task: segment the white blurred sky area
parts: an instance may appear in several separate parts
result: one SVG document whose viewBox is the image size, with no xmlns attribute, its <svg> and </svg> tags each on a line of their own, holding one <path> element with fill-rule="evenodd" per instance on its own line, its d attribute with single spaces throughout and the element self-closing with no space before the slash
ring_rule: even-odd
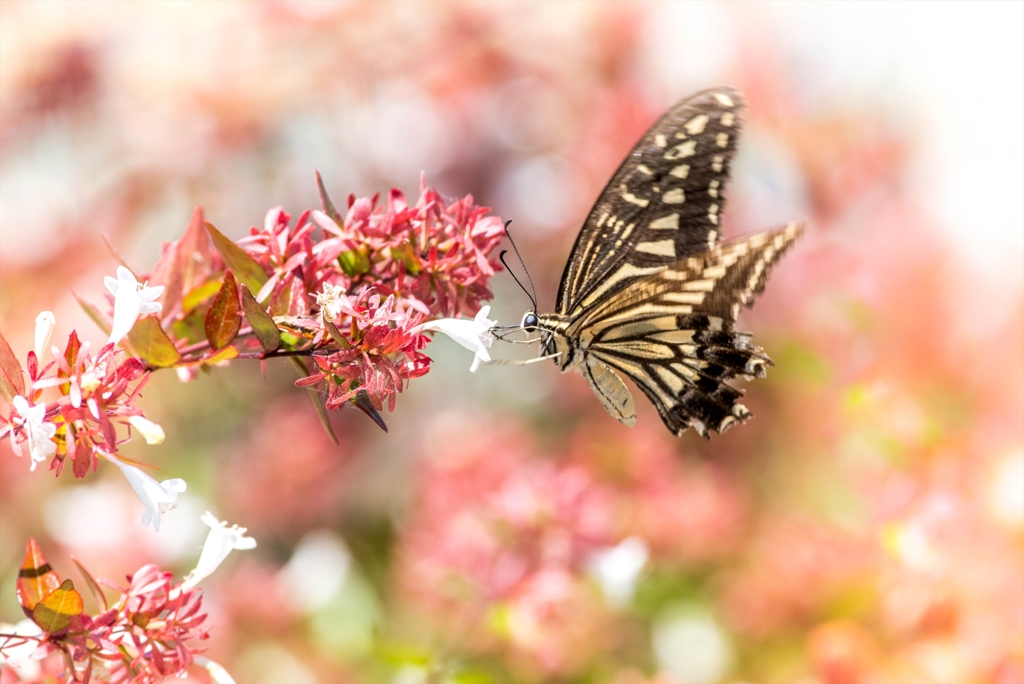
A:
<svg viewBox="0 0 1024 684">
<path fill-rule="evenodd" d="M 918 155 L 911 184 L 917 196 L 979 272 L 1018 289 L 1024 281 L 1024 3 L 1009 1 L 979 2 L 857 2 L 774 2 L 739 4 L 746 18 L 759 21 L 771 43 L 783 45 L 789 68 L 803 74 L 797 91 L 810 102 L 855 110 L 860 102 L 868 109 L 882 108 L 916 133 Z M 669 89 L 680 80 L 710 87 L 727 75 L 736 46 L 729 19 L 737 14 L 737 3 L 656 3 L 648 27 L 646 64 L 655 73 L 655 88 Z"/>
<path fill-rule="evenodd" d="M 918 156 L 910 182 L 917 200 L 924 204 L 979 272 L 991 276 L 994 282 L 1019 289 L 1024 283 L 1024 2 L 866 2 L 699 3 L 651 2 L 636 66 L 639 82 L 656 100 L 669 102 L 680 96 L 680 83 L 696 88 L 726 80 L 737 51 L 737 22 L 755 23 L 772 45 L 782 46 L 787 69 L 797 73 L 798 94 L 817 106 L 882 108 L 916 133 Z M 62 206 L 73 213 L 82 192 L 111 160 L 109 153 L 65 144 L 44 136 L 29 154 L 7 155 L 0 167 L 0 244 L 5 262 L 32 262 L 45 247 L 44 237 L 61 225 Z M 512 173 L 497 187 L 526 188 L 537 186 Z M 583 5 L 559 15 L 567 25 L 542 29 L 568 31 Z M 321 160 L 283 160 L 306 170 Z M 237 184 L 255 180 L 244 172 L 231 174 Z M 539 170 L 554 178 L 560 166 L 548 164 Z M 0 34 L 15 42 L 18 34 L 9 25 Z M 374 120 L 358 136 L 373 138 Z M 420 167 L 399 174 L 418 179 Z M 480 197 L 480 201 L 494 205 L 498 197 Z M 191 208 L 168 211 L 187 216 Z M 401 186 L 416 187 L 413 180 Z"/>
<path fill-rule="evenodd" d="M 887 93 L 889 107 L 913 104 L 911 115 L 919 124 L 920 154 L 914 179 L 921 197 L 977 267 L 1007 273 L 1019 289 L 1024 275 L 1024 1 L 895 3 L 886 2 L 788 3 L 772 6 L 781 26 L 791 30 L 799 49 L 819 56 L 815 63 L 821 83 L 830 80 L 834 96 L 868 90 Z"/>
</svg>

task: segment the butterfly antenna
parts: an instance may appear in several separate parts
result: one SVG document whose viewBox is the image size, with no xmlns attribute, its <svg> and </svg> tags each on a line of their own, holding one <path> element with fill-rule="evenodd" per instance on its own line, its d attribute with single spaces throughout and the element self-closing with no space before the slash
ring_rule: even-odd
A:
<svg viewBox="0 0 1024 684">
<path fill-rule="evenodd" d="M 536 293 L 531 277 L 509 231 L 509 226 L 512 221 L 511 219 L 504 223 L 504 231 L 510 242 L 524 271 L 527 279 L 531 287 L 531 291 L 527 291 L 526 289 L 511 270 L 505 261 L 504 256 L 507 250 L 503 250 L 499 255 L 499 259 L 523 290 L 531 299 L 534 311 L 537 311 L 538 303 Z"/>
</svg>

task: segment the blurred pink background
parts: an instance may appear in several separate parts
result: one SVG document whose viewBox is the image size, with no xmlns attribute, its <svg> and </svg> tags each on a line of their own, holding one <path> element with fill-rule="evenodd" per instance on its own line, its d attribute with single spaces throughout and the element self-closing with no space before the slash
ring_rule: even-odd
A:
<svg viewBox="0 0 1024 684">
<path fill-rule="evenodd" d="M 432 371 L 401 396 L 386 436 L 356 410 L 334 416 L 342 447 L 329 443 L 286 365 L 272 365 L 265 383 L 256 364 L 236 363 L 183 386 L 171 373 L 154 376 L 141 403 L 169 435 L 161 447 L 130 444 L 126 453 L 190 484 L 158 535 L 140 525 L 141 506 L 110 466 L 81 481 L 34 472 L 0 445 L 0 621 L 20 620 L 14 584 L 27 537 L 36 536 L 61 574 L 73 577 L 71 554 L 97 574 L 117 578 L 149 561 L 186 573 L 199 556 L 203 510 L 248 528 L 259 548 L 233 557 L 204 586 L 214 628 L 209 653 L 241 682 L 562 682 L 632 684 L 713 684 L 719 682 L 1024 682 L 1024 19 L 1021 3 L 704 3 L 36 2 L 0 1 L 0 326 L 20 357 L 31 347 L 34 316 L 45 308 L 57 314 L 56 341 L 76 328 L 84 339 L 102 341 L 69 292 L 97 302 L 116 265 L 101 236 L 142 273 L 184 229 L 197 203 L 224 233 L 239 238 L 277 204 L 293 214 L 318 205 L 313 170 L 318 168 L 335 200 L 399 188 L 414 195 L 421 173 L 446 196 L 470 194 L 513 224 L 545 310 L 551 307 L 567 254 L 588 208 L 639 135 L 668 105 L 704 86 L 739 86 L 749 99 L 746 133 L 734 169 L 724 231 L 729 236 L 804 218 L 808 233 L 782 261 L 755 309 L 740 319 L 777 363 L 767 379 L 745 386 L 755 421 L 711 441 L 671 437 L 638 394 L 639 425 L 630 431 L 607 416 L 583 381 L 548 364 L 467 372 L 470 356 L 446 339 L 431 343 Z M 502 323 L 517 323 L 529 302 L 506 274 L 498 274 L 493 308 Z"/>
</svg>

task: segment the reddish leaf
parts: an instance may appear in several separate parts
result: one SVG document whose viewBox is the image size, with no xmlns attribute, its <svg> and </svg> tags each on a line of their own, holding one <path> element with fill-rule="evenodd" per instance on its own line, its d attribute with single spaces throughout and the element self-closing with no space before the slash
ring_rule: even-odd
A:
<svg viewBox="0 0 1024 684">
<path fill-rule="evenodd" d="M 24 379 L 22 375 L 22 369 L 13 351 L 4 337 L 0 333 L 0 393 L 9 404 L 15 396 L 25 394 Z"/>
<path fill-rule="evenodd" d="M 104 594 L 95 579 L 77 559 L 72 556 L 72 560 L 76 565 L 83 576 L 87 585 L 92 593 L 94 598 L 104 611 L 108 611 L 108 605 Z"/>
<path fill-rule="evenodd" d="M 269 278 L 262 266 L 243 250 L 221 233 L 211 224 L 207 222 L 205 226 L 216 248 L 220 253 L 229 269 L 236 274 L 238 280 L 253 292 L 258 292 Z"/>
<path fill-rule="evenodd" d="M 29 538 L 25 557 L 18 574 L 16 594 L 19 602 L 28 615 L 42 599 L 54 592 L 61 584 L 59 577 L 52 569 L 34 538 Z"/>
<path fill-rule="evenodd" d="M 206 279 L 210 271 L 211 256 L 211 248 L 209 235 L 206 230 L 202 206 L 197 206 L 194 211 L 188 227 L 178 244 L 179 260 L 182 276 L 183 290 L 188 291 Z"/>
<path fill-rule="evenodd" d="M 243 309 L 247 320 L 265 352 L 274 352 L 280 345 L 280 334 L 276 324 L 273 319 L 262 306 L 255 299 L 247 287 L 243 285 L 240 288 Z"/>
<path fill-rule="evenodd" d="M 40 601 L 34 608 L 32 612 L 32 619 L 40 628 L 49 633 L 58 632 L 66 628 L 70 625 L 73 618 L 82 614 L 84 606 L 80 593 L 74 589 L 72 581 L 68 578 L 58 588 Z"/>
<path fill-rule="evenodd" d="M 343 218 L 337 210 L 330 199 L 326 190 L 319 171 L 315 171 L 317 184 L 323 211 L 341 227 L 343 227 Z"/>
<path fill-rule="evenodd" d="M 75 478 L 84 478 L 88 472 L 93 463 L 93 450 L 90 442 L 84 440 L 81 444 L 76 445 L 75 453 L 72 456 L 72 471 Z"/>
<path fill-rule="evenodd" d="M 205 322 L 205 333 L 208 340 L 214 350 L 220 349 L 226 346 L 234 340 L 241 325 L 241 319 L 237 284 L 234 276 L 230 270 L 226 273 L 221 287 L 214 299 L 206 315 Z"/>
<path fill-rule="evenodd" d="M 183 295 L 183 287 L 181 277 L 180 257 L 177 242 L 163 244 L 161 255 L 149 276 L 149 284 L 155 286 L 159 285 L 165 288 L 160 300 L 162 304 L 162 316 L 167 317 L 172 317 L 176 315 Z"/>
<path fill-rule="evenodd" d="M 64 357 L 66 362 L 69 367 L 74 368 L 77 361 L 77 356 L 81 347 L 81 343 L 77 335 L 77 332 L 73 330 L 69 336 L 67 345 L 64 351 Z M 70 383 L 65 383 L 58 386 L 59 391 L 66 396 L 70 393 Z M 57 374 L 59 378 L 69 378 L 68 373 L 59 368 Z"/>
<path fill-rule="evenodd" d="M 286 274 L 282 281 L 274 290 L 269 298 L 269 305 L 270 313 L 275 316 L 290 315 L 295 315 L 291 311 L 293 296 L 293 291 L 299 287 L 297 279 L 291 274 Z"/>
<path fill-rule="evenodd" d="M 307 388 L 306 391 L 321 423 L 333 443 L 337 445 L 339 442 L 330 423 L 328 411 L 318 390 L 314 388 Z M 294 357 L 289 357 L 296 368 L 301 378 L 307 377 L 309 372 L 302 359 Z"/>
<path fill-rule="evenodd" d="M 122 266 L 131 271 L 138 281 L 137 275 L 134 271 L 121 256 L 116 250 L 106 235 L 101 234 L 101 238 L 110 253 L 120 266 Z"/>
<path fill-rule="evenodd" d="M 100 329 L 104 334 L 109 335 L 111 328 L 111 324 L 100 312 L 96 307 L 78 297 L 78 295 L 72 291 L 72 294 L 83 310 L 87 315 Z"/>
<path fill-rule="evenodd" d="M 82 345 L 76 331 L 73 329 L 69 336 L 67 344 L 64 351 L 64 356 L 65 360 L 70 367 L 74 367 L 77 362 L 77 357 Z"/>
<path fill-rule="evenodd" d="M 127 335 L 132 347 L 140 358 L 148 364 L 157 367 L 171 367 L 180 359 L 180 354 L 170 339 L 161 327 L 159 319 L 155 316 L 146 316 L 138 320 Z"/>
</svg>

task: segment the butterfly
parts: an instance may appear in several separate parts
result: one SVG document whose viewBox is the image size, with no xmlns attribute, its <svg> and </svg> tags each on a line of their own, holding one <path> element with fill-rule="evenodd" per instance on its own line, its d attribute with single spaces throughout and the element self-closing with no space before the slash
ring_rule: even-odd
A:
<svg viewBox="0 0 1024 684">
<path fill-rule="evenodd" d="M 608 182 L 581 229 L 561 278 L 555 313 L 526 312 L 520 328 L 540 335 L 541 357 L 553 358 L 561 370 L 579 369 L 609 414 L 631 427 L 637 419 L 631 393 L 618 373 L 628 376 L 653 403 L 667 428 L 678 436 L 691 427 L 707 439 L 711 430 L 720 433 L 753 415 L 737 400 L 745 393 L 727 383 L 729 379 L 763 377 L 772 362 L 762 349 L 751 344 L 751 334 L 734 330 L 739 311 L 763 290 L 770 268 L 803 231 L 799 223 L 722 242 L 720 232 L 725 187 L 741 130 L 742 95 L 735 89 L 720 87 L 698 93 L 674 105 L 647 131 Z"/>
</svg>

